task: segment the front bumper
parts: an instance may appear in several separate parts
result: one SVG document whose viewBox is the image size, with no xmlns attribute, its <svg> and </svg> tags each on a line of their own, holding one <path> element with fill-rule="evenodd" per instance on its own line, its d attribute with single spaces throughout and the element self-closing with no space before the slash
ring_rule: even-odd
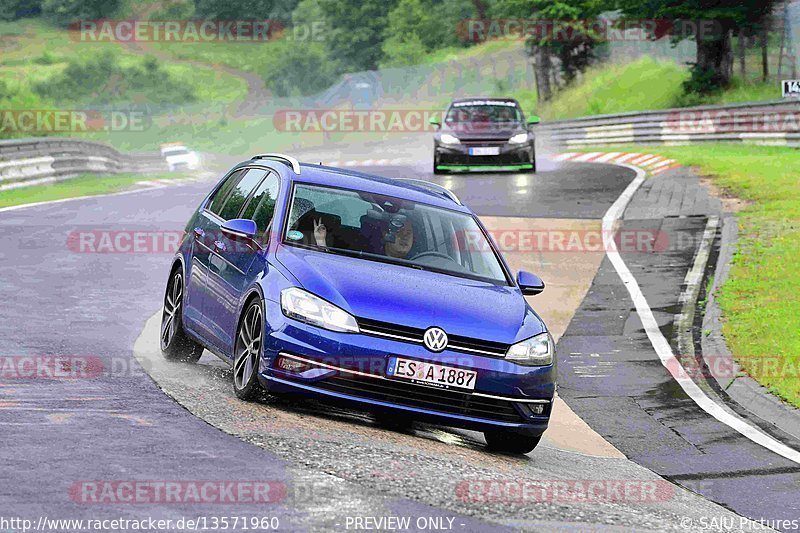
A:
<svg viewBox="0 0 800 533">
<path fill-rule="evenodd" d="M 461 171 L 478 170 L 526 170 L 535 169 L 535 146 L 533 141 L 522 144 L 512 144 L 465 143 L 453 145 L 436 141 L 434 145 L 434 166 L 439 170 Z M 477 147 L 495 147 L 499 150 L 497 155 L 470 155 L 470 148 Z"/>
<path fill-rule="evenodd" d="M 417 420 L 481 431 L 503 429 L 534 436 L 542 434 L 548 425 L 555 388 L 556 366 L 526 367 L 497 358 L 472 355 L 448 350 L 435 354 L 416 344 L 362 334 L 336 333 L 285 318 L 276 306 L 268 306 L 267 339 L 259 370 L 260 382 L 273 391 L 301 394 L 375 411 L 393 411 Z M 388 360 L 392 355 L 477 371 L 476 390 L 443 389 L 385 377 Z M 279 356 L 303 362 L 308 366 L 300 372 L 291 372 L 275 367 Z"/>
</svg>

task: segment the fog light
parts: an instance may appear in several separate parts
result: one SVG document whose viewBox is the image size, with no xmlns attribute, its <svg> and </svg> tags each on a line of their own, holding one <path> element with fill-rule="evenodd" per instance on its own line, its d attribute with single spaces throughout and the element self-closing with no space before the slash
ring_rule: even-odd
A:
<svg viewBox="0 0 800 533">
<path fill-rule="evenodd" d="M 306 363 L 280 355 L 276 363 L 277 368 L 286 371 L 295 373 L 299 373 L 305 371 L 311 367 Z"/>
<path fill-rule="evenodd" d="M 547 404 L 537 403 L 526 403 L 522 404 L 521 403 L 523 412 L 530 416 L 541 416 L 545 414 L 547 406 Z"/>
</svg>

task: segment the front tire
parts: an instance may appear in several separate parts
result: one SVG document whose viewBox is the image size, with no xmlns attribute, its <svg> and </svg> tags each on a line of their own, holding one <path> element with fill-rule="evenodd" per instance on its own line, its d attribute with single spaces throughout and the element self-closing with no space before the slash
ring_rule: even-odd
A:
<svg viewBox="0 0 800 533">
<path fill-rule="evenodd" d="M 167 359 L 189 362 L 195 362 L 201 358 L 203 347 L 188 337 L 183 327 L 182 317 L 184 286 L 183 275 L 181 269 L 176 269 L 170 277 L 165 296 L 160 335 L 160 345 L 162 352 Z"/>
<path fill-rule="evenodd" d="M 238 327 L 234 351 L 235 356 L 233 368 L 234 382 L 234 391 L 237 397 L 246 401 L 252 400 L 261 392 L 262 388 L 258 380 L 258 368 L 263 346 L 264 331 L 263 312 L 260 301 L 256 299 L 247 306 Z"/>
<path fill-rule="evenodd" d="M 526 454 L 531 452 L 539 443 L 541 439 L 541 435 L 537 436 L 530 436 L 517 433 L 502 431 L 488 431 L 484 433 L 488 448 L 493 451 L 499 452 L 519 454 Z"/>
<path fill-rule="evenodd" d="M 532 152 L 531 155 L 530 159 L 530 163 L 532 167 L 526 171 L 529 173 L 533 173 L 532 174 L 536 173 L 536 161 L 535 152 Z"/>
</svg>

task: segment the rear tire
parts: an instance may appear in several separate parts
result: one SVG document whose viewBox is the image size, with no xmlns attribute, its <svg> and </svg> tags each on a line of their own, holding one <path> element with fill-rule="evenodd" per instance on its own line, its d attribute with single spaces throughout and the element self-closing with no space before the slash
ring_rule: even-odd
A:
<svg viewBox="0 0 800 533">
<path fill-rule="evenodd" d="M 234 382 L 234 391 L 237 397 L 243 400 L 248 401 L 255 399 L 262 390 L 258 377 L 258 369 L 263 346 L 264 331 L 263 312 L 260 300 L 254 299 L 245 309 L 237 331 L 234 352 L 233 374 Z"/>
<path fill-rule="evenodd" d="M 183 275 L 181 269 L 175 269 L 169 279 L 165 296 L 160 335 L 160 345 L 162 352 L 167 359 L 187 362 L 196 362 L 202 356 L 203 348 L 200 344 L 189 338 L 184 329 L 182 319 L 184 287 Z"/>
<path fill-rule="evenodd" d="M 493 451 L 499 452 L 521 454 L 526 454 L 532 452 L 541 440 L 541 436 L 530 436 L 517 433 L 500 431 L 489 431 L 484 433 L 488 448 Z"/>
</svg>

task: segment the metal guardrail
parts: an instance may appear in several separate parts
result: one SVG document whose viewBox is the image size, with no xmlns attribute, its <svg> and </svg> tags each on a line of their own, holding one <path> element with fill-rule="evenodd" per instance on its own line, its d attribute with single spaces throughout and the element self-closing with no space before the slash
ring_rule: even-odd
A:
<svg viewBox="0 0 800 533">
<path fill-rule="evenodd" d="M 780 100 L 764 102 L 693 107 L 641 112 L 604 115 L 542 123 L 537 132 L 541 138 L 558 147 L 603 146 L 625 144 L 687 144 L 707 142 L 738 142 L 800 147 L 800 100 Z"/>
<path fill-rule="evenodd" d="M 60 137 L 41 138 L 0 141 L 0 189 L 65 178 L 83 173 L 113 174 L 125 172 L 136 173 L 165 172 L 168 168 L 165 161 L 157 154 L 123 154 L 103 143 Z"/>
</svg>

